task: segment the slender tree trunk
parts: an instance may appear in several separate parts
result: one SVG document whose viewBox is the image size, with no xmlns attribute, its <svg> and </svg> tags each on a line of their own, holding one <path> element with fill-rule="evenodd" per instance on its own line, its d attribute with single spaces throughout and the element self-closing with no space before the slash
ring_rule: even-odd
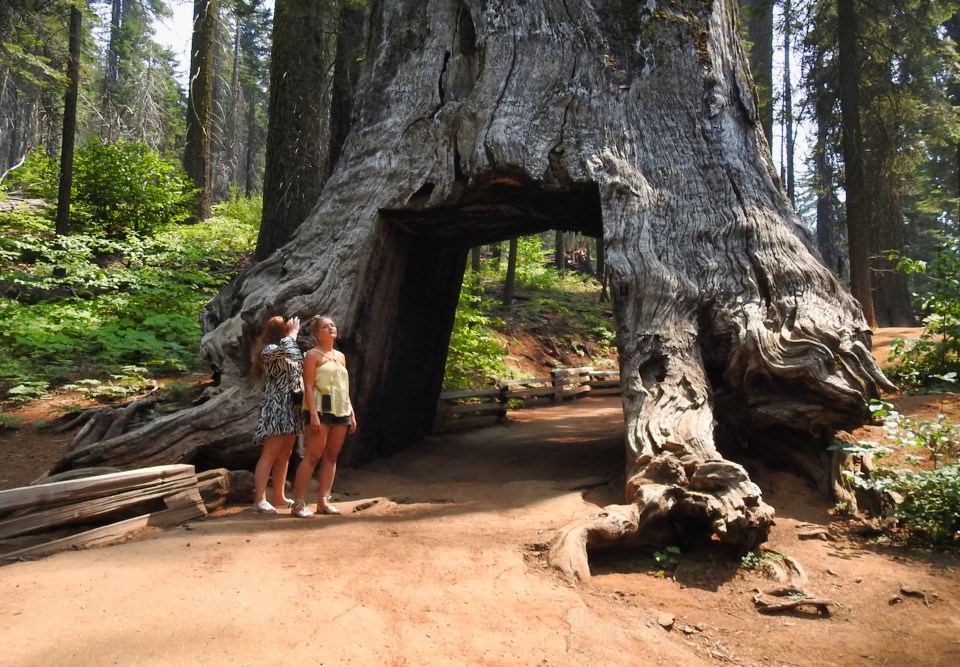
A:
<svg viewBox="0 0 960 667">
<path fill-rule="evenodd" d="M 745 10 L 747 26 L 747 37 L 750 43 L 749 57 L 750 61 L 750 69 L 757 92 L 760 121 L 768 145 L 772 144 L 774 116 L 773 89 L 773 14 L 774 0 L 741 0 Z"/>
<path fill-rule="evenodd" d="M 511 238 L 509 242 L 508 258 L 506 274 L 504 284 L 503 300 L 502 302 L 504 306 L 510 306 L 514 300 L 516 281 L 516 270 L 518 250 L 518 238 Z"/>
<path fill-rule="evenodd" d="M 886 258 L 890 251 L 902 254 L 907 246 L 903 221 L 902 200 L 900 196 L 900 184 L 887 176 L 888 172 L 881 167 L 896 157 L 896 152 L 889 144 L 884 151 L 878 147 L 878 153 L 889 153 L 874 156 L 880 163 L 880 168 L 869 170 L 876 175 L 871 180 L 875 185 L 870 204 L 871 216 L 875 222 L 871 237 L 872 243 L 873 269 L 871 273 L 874 290 L 874 304 L 878 325 L 885 327 L 911 327 L 917 325 L 906 275 L 896 268 L 896 262 Z"/>
<path fill-rule="evenodd" d="M 255 258 L 263 260 L 289 240 L 313 208 L 328 176 L 330 139 L 330 72 L 332 61 L 333 32 L 330 27 L 329 6 L 322 0 L 277 0 L 275 7 L 269 110 L 270 117 L 267 137 L 263 211 Z"/>
<path fill-rule="evenodd" d="M 217 30 L 219 0 L 194 0 L 194 25 L 191 55 L 186 142 L 184 157 L 184 169 L 200 192 L 194 211 L 195 220 L 203 220 L 210 216 L 212 202 L 212 171 L 211 162 L 213 109 L 214 55 Z"/>
<path fill-rule="evenodd" d="M 247 136 L 246 140 L 244 165 L 245 169 L 244 190 L 246 198 L 251 198 L 255 189 L 256 173 L 256 168 L 254 160 L 254 155 L 260 143 L 260 134 L 257 126 L 256 115 L 258 100 L 258 89 L 252 85 L 248 87 L 247 98 L 246 129 Z"/>
<path fill-rule="evenodd" d="M 223 159 L 227 166 L 229 183 L 235 187 L 239 185 L 241 172 L 237 151 L 242 145 L 243 136 L 241 119 L 244 115 L 243 102 L 243 93 L 240 81 L 240 40 L 241 24 L 238 19 L 233 37 L 233 52 L 229 97 L 229 107 L 226 126 L 224 134 L 226 139 L 224 147 L 224 155 Z"/>
<path fill-rule="evenodd" d="M 836 178 L 830 158 L 830 152 L 833 148 L 834 117 L 832 112 L 835 100 L 822 75 L 823 65 L 822 52 L 816 55 L 816 68 L 820 75 L 820 80 L 817 84 L 814 99 L 814 108 L 816 139 L 813 154 L 814 171 L 813 175 L 816 189 L 816 228 L 817 246 L 826 265 L 834 271 L 836 275 L 842 279 L 848 279 L 841 225 L 843 221 L 839 214 L 841 207 L 836 191 L 837 187 Z"/>
<path fill-rule="evenodd" d="M 850 270 L 850 288 L 853 295 L 860 303 L 864 316 L 871 327 L 877 326 L 871 287 L 870 265 L 871 235 L 870 222 L 867 216 L 865 175 L 860 110 L 859 56 L 857 18 L 853 0 L 837 0 L 838 24 L 839 93 L 842 122 L 842 142 L 845 174 L 846 208 Z"/>
<path fill-rule="evenodd" d="M 557 270 L 561 272 L 565 269 L 566 265 L 565 245 L 564 234 L 562 230 L 556 230 L 555 233 L 554 255 L 555 259 L 554 263 Z"/>
<path fill-rule="evenodd" d="M 792 54 L 792 5 L 791 0 L 784 0 L 784 60 L 783 93 L 784 134 L 783 138 L 786 156 L 784 163 L 787 194 L 791 204 L 795 206 L 795 145 L 792 88 L 791 58 Z"/>
<path fill-rule="evenodd" d="M 68 85 L 64 100 L 63 129 L 60 164 L 60 173 L 55 231 L 58 236 L 64 236 L 70 234 L 70 214 L 74 151 L 80 71 L 79 67 L 82 20 L 82 12 L 76 5 L 72 5 L 70 15 L 68 64 L 67 73 Z"/>
</svg>

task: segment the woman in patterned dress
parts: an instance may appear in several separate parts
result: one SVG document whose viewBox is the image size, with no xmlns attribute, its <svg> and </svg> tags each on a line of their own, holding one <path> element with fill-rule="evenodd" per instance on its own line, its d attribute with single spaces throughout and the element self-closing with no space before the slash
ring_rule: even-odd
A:
<svg viewBox="0 0 960 667">
<path fill-rule="evenodd" d="M 294 503 L 285 497 L 285 484 L 289 461 L 297 436 L 302 433 L 301 403 L 303 390 L 302 377 L 303 355 L 296 343 L 301 323 L 297 317 L 288 320 L 276 315 L 268 320 L 252 356 L 252 367 L 254 378 L 263 382 L 263 389 L 259 419 L 255 433 L 255 442 L 262 445 L 262 451 L 255 470 L 254 510 L 263 513 L 276 513 L 276 506 L 290 507 Z M 266 500 L 266 485 L 272 475 L 273 505 Z"/>
<path fill-rule="evenodd" d="M 319 462 L 317 512 L 323 514 L 342 514 L 339 510 L 329 502 L 339 454 L 347 434 L 356 431 L 357 423 L 349 395 L 349 381 L 344 354 L 333 347 L 338 333 L 336 323 L 328 315 L 313 319 L 313 331 L 317 345 L 307 352 L 304 363 L 304 399 L 305 419 L 307 423 L 305 455 L 295 471 L 293 516 L 304 518 L 312 516 L 313 512 L 306 508 L 305 496 L 313 473 Z"/>
</svg>

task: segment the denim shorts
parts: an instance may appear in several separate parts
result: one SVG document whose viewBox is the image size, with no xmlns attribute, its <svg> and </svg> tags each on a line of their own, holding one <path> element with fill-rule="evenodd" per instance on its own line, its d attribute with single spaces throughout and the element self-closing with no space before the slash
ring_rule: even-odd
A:
<svg viewBox="0 0 960 667">
<path fill-rule="evenodd" d="M 342 425 L 349 426 L 351 423 L 351 415 L 343 416 L 338 416 L 331 413 L 320 412 L 318 415 L 321 424 L 332 425 Z M 304 417 L 305 421 L 309 426 L 309 413 L 304 410 Z"/>
</svg>

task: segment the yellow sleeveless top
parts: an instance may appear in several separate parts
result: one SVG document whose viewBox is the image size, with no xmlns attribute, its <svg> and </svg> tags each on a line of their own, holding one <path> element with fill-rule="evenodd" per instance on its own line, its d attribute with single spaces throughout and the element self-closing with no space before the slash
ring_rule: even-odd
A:
<svg viewBox="0 0 960 667">
<path fill-rule="evenodd" d="M 335 360 L 325 359 L 316 369 L 314 381 L 313 392 L 317 411 L 334 415 L 340 417 L 345 417 L 352 414 L 349 398 L 349 378 L 347 368 Z M 307 402 L 303 401 L 303 409 L 308 409 Z M 323 396 L 328 396 L 325 404 Z"/>
</svg>

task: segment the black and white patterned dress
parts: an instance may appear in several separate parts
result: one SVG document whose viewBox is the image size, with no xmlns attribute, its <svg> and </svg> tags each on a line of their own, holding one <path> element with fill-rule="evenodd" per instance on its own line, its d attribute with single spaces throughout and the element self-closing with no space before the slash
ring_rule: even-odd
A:
<svg viewBox="0 0 960 667">
<path fill-rule="evenodd" d="M 266 437 L 277 435 L 301 435 L 303 427 L 301 412 L 303 354 L 292 337 L 286 336 L 279 343 L 266 345 L 261 353 L 264 385 L 259 418 L 254 438 L 257 444 L 261 444 Z"/>
</svg>

